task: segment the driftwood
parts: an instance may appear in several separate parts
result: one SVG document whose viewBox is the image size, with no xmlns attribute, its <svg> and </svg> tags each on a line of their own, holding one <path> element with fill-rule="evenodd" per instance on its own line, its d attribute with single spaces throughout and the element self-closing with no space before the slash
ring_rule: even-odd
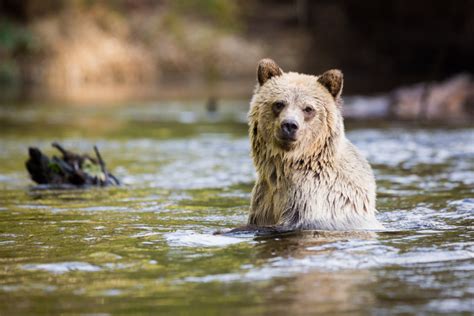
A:
<svg viewBox="0 0 474 316">
<path fill-rule="evenodd" d="M 52 146 L 61 152 L 62 156 L 61 158 L 54 156 L 51 159 L 42 153 L 38 148 L 32 147 L 29 148 L 29 158 L 26 163 L 26 167 L 33 181 L 42 185 L 54 185 L 97 186 L 120 185 L 120 181 L 112 174 L 107 170 L 106 165 L 97 147 L 94 145 L 95 158 L 86 154 L 82 155 L 74 153 L 65 149 L 59 143 L 53 143 Z"/>
</svg>

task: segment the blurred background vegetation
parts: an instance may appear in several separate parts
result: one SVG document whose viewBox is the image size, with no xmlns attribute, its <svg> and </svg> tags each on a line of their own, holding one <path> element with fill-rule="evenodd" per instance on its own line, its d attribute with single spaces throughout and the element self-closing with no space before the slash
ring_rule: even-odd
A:
<svg viewBox="0 0 474 316">
<path fill-rule="evenodd" d="M 43 97 L 73 99 L 111 99 L 186 96 L 249 96 L 255 82 L 254 75 L 256 64 L 261 57 L 273 57 L 284 69 L 318 74 L 330 68 L 341 68 L 345 74 L 347 94 L 372 94 L 391 90 L 398 86 L 424 81 L 441 80 L 461 72 L 473 73 L 474 66 L 474 1 L 462 0 L 447 2 L 423 1 L 407 1 L 267 0 L 260 1 L 242 0 L 105 0 L 101 1 L 83 0 L 0 0 L 0 91 L 3 97 Z"/>
</svg>

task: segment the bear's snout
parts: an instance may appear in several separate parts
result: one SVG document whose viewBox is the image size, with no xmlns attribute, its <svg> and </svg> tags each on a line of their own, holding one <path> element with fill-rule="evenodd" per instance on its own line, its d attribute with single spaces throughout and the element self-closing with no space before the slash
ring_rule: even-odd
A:
<svg viewBox="0 0 474 316">
<path fill-rule="evenodd" d="M 282 140 L 290 141 L 294 141 L 296 140 L 296 136 L 299 126 L 297 122 L 297 121 L 291 119 L 287 119 L 282 121 L 280 128 L 281 134 L 280 132 Z"/>
</svg>

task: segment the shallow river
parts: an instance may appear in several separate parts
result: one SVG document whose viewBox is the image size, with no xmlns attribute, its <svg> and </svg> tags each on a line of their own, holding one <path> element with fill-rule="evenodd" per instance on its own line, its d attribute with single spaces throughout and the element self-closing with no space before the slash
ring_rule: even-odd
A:
<svg viewBox="0 0 474 316">
<path fill-rule="evenodd" d="M 389 230 L 376 236 L 327 234 L 323 235 L 293 234 L 269 237 L 212 235 L 213 231 L 244 225 L 255 174 L 249 156 L 245 102 L 229 102 L 216 113 L 206 113 L 202 105 L 171 103 L 106 107 L 56 107 L 39 104 L 0 108 L 0 315 L 35 314 L 98 314 L 243 315 L 291 315 L 304 314 L 389 315 L 424 314 L 472 315 L 474 308 L 474 128 L 433 128 L 386 124 L 348 127 L 347 135 L 370 160 L 377 178 L 379 218 Z M 55 140 L 82 152 L 91 152 L 94 144 L 98 145 L 109 167 L 125 184 L 119 188 L 62 190 L 34 188 L 24 168 L 28 145 L 37 146 L 52 154 L 50 143 Z"/>
</svg>

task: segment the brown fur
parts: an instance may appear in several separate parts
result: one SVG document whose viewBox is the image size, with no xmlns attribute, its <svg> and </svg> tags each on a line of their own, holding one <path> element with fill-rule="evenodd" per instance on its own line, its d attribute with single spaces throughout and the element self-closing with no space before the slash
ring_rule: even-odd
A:
<svg viewBox="0 0 474 316">
<path fill-rule="evenodd" d="M 375 217 L 375 181 L 369 164 L 346 138 L 340 109 L 343 80 L 342 73 L 338 70 L 331 70 L 318 77 L 295 73 L 284 73 L 274 61 L 266 59 L 260 62 L 257 72 L 258 84 L 251 102 L 249 120 L 252 155 L 258 178 L 253 190 L 250 213 L 248 223 L 252 225 L 278 225 L 298 229 L 329 229 L 342 230 L 365 229 L 378 229 L 382 227 Z M 294 141 L 287 141 L 281 138 L 281 127 L 284 121 L 290 119 L 299 126 Z"/>
</svg>

